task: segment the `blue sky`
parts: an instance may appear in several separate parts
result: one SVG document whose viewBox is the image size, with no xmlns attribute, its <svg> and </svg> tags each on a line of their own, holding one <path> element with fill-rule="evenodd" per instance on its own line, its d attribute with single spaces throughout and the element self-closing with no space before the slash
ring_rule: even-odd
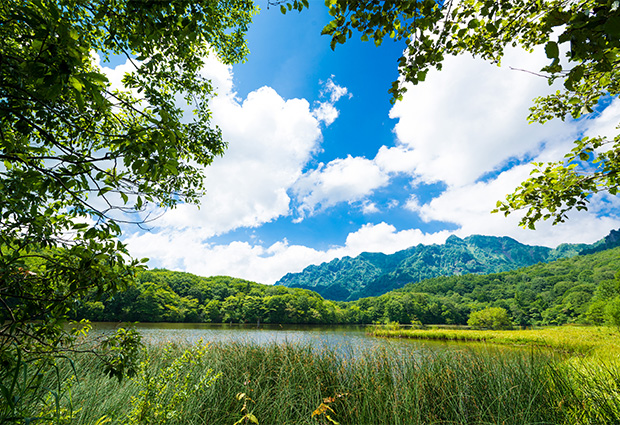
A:
<svg viewBox="0 0 620 425">
<path fill-rule="evenodd" d="M 566 224 L 555 226 L 543 222 L 535 232 L 517 227 L 518 213 L 507 218 L 488 212 L 529 174 L 531 161 L 558 160 L 571 149 L 571 141 L 580 134 L 611 134 L 620 119 L 620 104 L 617 99 L 604 105 L 595 117 L 577 122 L 554 122 L 528 125 L 526 119 L 532 98 L 555 89 L 531 74 L 511 70 L 509 66 L 537 71 L 546 63 L 545 54 L 508 51 L 501 68 L 466 56 L 446 59 L 443 71 L 430 73 L 426 82 L 409 90 L 402 101 L 392 106 L 387 89 L 398 76 L 397 61 L 405 44 L 386 40 L 379 48 L 355 38 L 331 51 L 328 38 L 319 34 L 330 18 L 322 1 L 311 1 L 309 10 L 282 15 L 277 8 L 266 9 L 266 1 L 258 1 L 263 10 L 256 16 L 247 37 L 251 53 L 245 63 L 226 67 L 210 56 L 203 72 L 218 87 L 218 95 L 210 102 L 214 120 L 230 145 L 226 154 L 205 170 L 207 190 L 200 209 L 186 204 L 168 212 L 147 232 L 131 227 L 124 229 L 124 239 L 135 257 L 150 257 L 149 265 L 205 275 L 229 275 L 271 284 L 287 273 L 301 271 L 305 266 L 367 251 L 391 253 L 417 244 L 443 243 L 451 233 L 463 237 L 473 234 L 510 236 L 525 243 L 553 246 L 563 242 L 593 242 L 620 226 L 618 199 L 604 194 L 593 197 L 590 212 L 572 214 Z M 125 64 L 104 64 L 112 82 L 118 81 L 126 68 Z"/>
</svg>

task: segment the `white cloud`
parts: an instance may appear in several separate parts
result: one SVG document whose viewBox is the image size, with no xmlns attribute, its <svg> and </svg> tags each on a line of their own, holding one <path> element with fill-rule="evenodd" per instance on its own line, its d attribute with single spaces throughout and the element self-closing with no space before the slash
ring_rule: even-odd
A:
<svg viewBox="0 0 620 425">
<path fill-rule="evenodd" d="M 333 80 L 334 76 L 333 74 L 327 81 L 324 86 L 323 90 L 321 92 L 321 97 L 329 96 L 329 100 L 332 104 L 336 102 L 344 96 L 348 95 L 348 99 L 352 97 L 352 94 L 348 92 L 348 88 L 337 85 Z"/>
<path fill-rule="evenodd" d="M 135 234 L 124 240 L 135 257 L 149 257 L 155 260 L 156 266 L 176 270 L 181 270 L 204 276 L 227 275 L 251 280 L 267 284 L 273 284 L 288 272 L 299 272 L 311 264 L 317 264 L 346 256 L 356 256 L 363 252 L 382 252 L 390 254 L 417 244 L 444 243 L 450 232 L 427 234 L 417 229 L 399 231 L 393 226 L 382 222 L 376 225 L 366 224 L 357 231 L 348 235 L 344 245 L 335 247 L 322 251 L 299 245 L 290 245 L 285 239 L 268 246 L 241 241 L 235 241 L 225 245 L 219 245 L 203 241 L 203 235 L 191 230 L 179 231 L 169 230 L 145 234 Z"/>
<path fill-rule="evenodd" d="M 361 206 L 363 214 L 370 214 L 379 213 L 380 211 L 379 209 L 374 202 L 370 202 L 369 200 L 366 200 L 362 202 L 362 206 Z"/>
<path fill-rule="evenodd" d="M 285 100 L 269 87 L 263 87 L 250 93 L 242 102 L 232 90 L 232 68 L 221 64 L 214 58 L 210 58 L 203 73 L 205 77 L 210 78 L 220 94 L 210 102 L 214 123 L 220 127 L 228 146 L 224 156 L 205 169 L 206 194 L 201 201 L 201 209 L 191 205 L 181 205 L 166 214 L 156 225 L 163 227 L 181 228 L 188 227 L 200 228 L 208 236 L 220 234 L 241 227 L 254 227 L 289 214 L 290 199 L 287 192 L 302 174 L 302 169 L 319 147 L 322 138 L 319 121 L 310 109 L 310 104 L 304 99 Z"/>
<path fill-rule="evenodd" d="M 349 202 L 361 200 L 377 189 L 386 185 L 389 181 L 389 177 L 371 160 L 361 157 L 348 157 L 344 159 L 336 159 L 326 165 L 321 163 L 316 169 L 306 173 L 295 184 L 294 191 L 300 203 L 299 212 L 302 215 L 314 213 L 318 209 L 325 208 L 335 205 L 340 202 Z"/>
<path fill-rule="evenodd" d="M 602 136 L 612 140 L 620 133 L 618 127 L 620 124 L 620 98 L 615 98 L 596 118 L 585 120 L 585 127 L 584 135 L 590 137 Z M 610 147 L 608 144 L 606 147 Z"/>
<path fill-rule="evenodd" d="M 335 159 L 303 173 L 314 153 L 320 149 L 322 124 L 329 125 L 339 116 L 334 103 L 350 93 L 329 79 L 323 89 L 324 102 L 317 102 L 313 107 L 304 99 L 284 99 L 270 87 L 261 87 L 240 100 L 234 90 L 231 68 L 209 57 L 203 76 L 211 79 L 219 95 L 210 101 L 214 121 L 222 130 L 230 148 L 205 171 L 207 190 L 200 210 L 193 206 L 182 205 L 166 214 L 153 233 L 129 235 L 125 240 L 134 256 L 152 258 L 155 265 L 205 275 L 225 274 L 271 284 L 288 272 L 301 271 L 304 267 L 347 255 L 354 256 L 365 251 L 391 253 L 418 244 L 443 243 L 451 233 L 464 237 L 472 234 L 509 235 L 523 242 L 553 246 L 563 242 L 593 242 L 620 225 L 615 217 L 596 218 L 597 212 L 618 210 L 618 199 L 601 196 L 594 199 L 591 213 L 575 214 L 566 225 L 552 227 L 544 222 L 536 233 L 517 227 L 518 216 L 490 215 L 490 210 L 529 175 L 530 165 L 520 165 L 504 171 L 495 178 L 480 182 L 480 177 L 493 171 L 500 171 L 509 159 L 530 156 L 543 161 L 559 160 L 569 149 L 579 127 L 574 123 L 553 122 L 543 125 L 527 125 L 526 118 L 532 98 L 548 90 L 546 81 L 525 73 L 497 67 L 464 56 L 447 59 L 442 71 L 429 74 L 426 82 L 410 89 L 402 101 L 393 107 L 390 116 L 399 120 L 394 130 L 398 140 L 396 147 L 380 146 L 374 159 L 350 156 Z M 460 226 L 458 232 L 425 233 L 418 229 L 399 230 L 387 223 L 367 224 L 350 234 L 342 245 L 323 250 L 292 244 L 284 239 L 268 246 L 259 242 L 235 241 L 225 245 L 212 242 L 211 237 L 241 227 L 255 227 L 290 214 L 293 205 L 299 220 L 340 203 L 353 203 L 367 215 L 380 212 L 371 197 L 375 191 L 390 184 L 392 177 L 407 174 L 415 182 L 446 182 L 446 191 L 423 205 L 414 193 L 404 204 L 392 199 L 387 209 L 402 206 L 418 214 L 427 222 L 449 222 Z M 595 120 L 588 121 L 588 131 L 608 131 L 620 112 L 620 103 L 615 102 Z M 503 64 L 537 70 L 546 60 L 511 51 Z"/>
<path fill-rule="evenodd" d="M 199 71 L 200 76 L 209 80 L 214 89 L 217 96 L 224 97 L 234 97 L 235 94 L 233 88 L 233 77 L 232 66 L 224 64 L 219 61 L 215 52 L 210 52 L 208 57 L 204 58 L 204 67 Z"/>
<path fill-rule="evenodd" d="M 404 206 L 404 208 L 413 212 L 417 212 L 418 213 L 420 212 L 422 207 L 419 201 L 417 196 L 414 194 L 412 194 L 407 201 Z M 429 219 L 425 219 L 425 221 L 430 221 Z"/>
<path fill-rule="evenodd" d="M 228 145 L 225 155 L 204 170 L 207 194 L 200 200 L 201 208 L 191 205 L 179 205 L 154 223 L 154 229 L 151 233 L 136 232 L 124 238 L 133 256 L 151 258 L 151 265 L 176 270 L 183 270 L 202 275 L 226 274 L 272 284 L 288 271 L 302 269 L 310 263 L 318 263 L 349 253 L 360 253 L 359 239 L 354 249 L 344 246 L 325 251 L 289 244 L 285 239 L 270 246 L 242 241 L 237 241 L 224 245 L 211 242 L 212 237 L 240 227 L 255 227 L 290 213 L 290 200 L 288 192 L 302 177 L 302 171 L 322 142 L 321 123 L 328 125 L 336 119 L 338 111 L 332 104 L 348 93 L 347 89 L 334 84 L 330 78 L 323 91 L 329 98 L 313 110 L 305 99 L 284 99 L 270 87 L 263 87 L 248 94 L 247 99 L 239 99 L 232 84 L 232 68 L 218 62 L 215 57 L 209 57 L 201 75 L 211 80 L 217 94 L 210 102 L 213 123 L 219 126 Z M 348 190 L 366 194 L 369 180 L 374 188 L 383 184 L 388 180 L 371 161 L 359 158 L 334 161 L 321 169 L 326 173 L 309 173 L 301 181 L 316 180 L 320 189 L 307 192 L 313 205 L 334 203 L 341 199 L 349 200 Z M 192 106 L 181 105 L 189 115 Z M 119 75 L 121 68 L 117 67 L 115 73 Z M 364 187 L 355 189 L 361 182 Z M 390 238 L 385 243 L 395 243 Z"/>
<path fill-rule="evenodd" d="M 348 93 L 348 88 L 337 85 L 333 80 L 334 76 L 332 75 L 323 86 L 323 87 L 320 93 L 321 98 L 328 97 L 328 100 L 323 102 L 316 102 L 317 106 L 312 111 L 314 117 L 318 120 L 322 122 L 327 126 L 331 125 L 339 115 L 339 112 L 334 105 L 339 99 L 348 94 L 350 99 L 352 95 Z"/>
<path fill-rule="evenodd" d="M 349 234 L 346 239 L 346 246 L 342 249 L 348 253 L 344 255 L 354 256 L 358 255 L 362 252 L 381 252 L 389 254 L 420 244 L 428 245 L 438 243 L 443 243 L 452 232 L 444 231 L 433 233 L 425 233 L 418 229 L 410 229 L 399 231 L 392 225 L 383 222 L 376 225 L 368 224 L 364 225 L 356 232 Z"/>
<path fill-rule="evenodd" d="M 504 59 L 502 68 L 466 56 L 448 57 L 441 72 L 431 72 L 425 82 L 409 89 L 402 100 L 391 109 L 391 117 L 400 119 L 394 129 L 398 139 L 397 147 L 381 147 L 374 161 L 386 172 L 412 174 L 414 183 L 443 181 L 448 185 L 446 191 L 422 206 L 414 193 L 404 206 L 427 222 L 436 221 L 454 223 L 460 227 L 457 234 L 464 236 L 472 234 L 507 235 L 525 243 L 553 246 L 563 242 L 594 242 L 607 234 L 609 229 L 620 227 L 613 197 L 598 195 L 592 198 L 589 212 L 571 213 L 566 223 L 552 227 L 550 222 L 539 223 L 536 231 L 522 229 L 517 225 L 520 218 L 518 211 L 506 217 L 502 214 L 489 214 L 498 200 L 502 200 L 530 175 L 531 165 L 507 166 L 509 160 L 530 157 L 537 162 L 559 161 L 573 146 L 573 141 L 584 129 L 586 135 L 615 135 L 620 116 L 620 102 L 617 98 L 594 119 L 564 122 L 557 120 L 543 124 L 527 124 L 527 114 L 533 98 L 557 89 L 548 86 L 546 80 L 525 72 L 511 70 L 510 67 L 537 71 L 548 61 L 543 53 L 531 54 L 511 49 Z M 480 177 L 492 172 L 499 172 L 496 177 L 479 182 Z M 603 218 L 603 213 L 612 215 Z"/>
<path fill-rule="evenodd" d="M 397 152 L 387 149 L 379 152 L 382 157 L 392 153 L 406 153 L 406 162 L 399 163 L 397 169 L 414 172 L 427 182 L 443 181 L 452 186 L 470 184 L 486 173 L 500 168 L 508 158 L 522 158 L 525 154 L 538 153 L 543 142 L 547 146 L 572 137 L 576 130 L 576 125 L 554 121 L 543 125 L 527 123 L 528 110 L 534 97 L 548 92 L 554 88 L 548 87 L 546 80 L 528 73 L 512 70 L 508 66 L 537 70 L 548 61 L 543 54 L 529 54 L 522 51 L 512 50 L 505 56 L 502 68 L 467 56 L 447 57 L 441 71 L 430 72 L 425 82 L 409 88 L 402 101 L 397 103 L 390 112 L 390 117 L 400 119 L 394 129 L 400 144 Z"/>
<path fill-rule="evenodd" d="M 607 207 L 602 203 L 609 200 L 601 196 L 593 198 L 589 212 L 572 212 L 565 223 L 554 226 L 548 221 L 539 223 L 535 231 L 522 228 L 517 224 L 524 213 L 516 212 L 506 217 L 501 213 L 490 214 L 496 206 L 496 201 L 505 199 L 505 195 L 513 190 L 519 183 L 527 178 L 531 169 L 530 165 L 522 165 L 501 173 L 497 178 L 488 182 L 479 182 L 456 188 L 449 188 L 443 193 L 426 204 L 421 205 L 413 197 L 406 207 L 419 213 L 422 219 L 428 222 L 439 221 L 454 223 L 461 227 L 456 233 L 461 236 L 476 234 L 503 236 L 510 236 L 523 243 L 554 247 L 564 242 L 585 243 L 592 243 L 607 235 L 610 229 L 620 227 L 620 216 L 597 217 L 597 210 Z"/>
<path fill-rule="evenodd" d="M 375 157 L 374 161 L 381 169 L 388 173 L 411 173 L 415 170 L 414 165 L 417 159 L 417 155 L 415 151 L 404 146 L 390 147 L 382 146 Z"/>
<path fill-rule="evenodd" d="M 525 69 L 537 70 L 549 61 L 543 53 L 536 55 L 511 49 L 504 59 L 503 68 L 466 56 L 448 57 L 441 72 L 431 72 L 424 83 L 410 87 L 403 99 L 392 108 L 390 116 L 399 120 L 394 129 L 397 139 L 397 146 L 381 146 L 373 160 L 357 157 L 334 160 L 305 174 L 295 185 L 295 193 L 305 214 L 342 202 L 367 201 L 377 188 L 387 186 L 394 175 L 403 174 L 411 176 L 412 184 L 444 182 L 450 187 L 469 186 L 486 174 L 505 168 L 509 160 L 533 157 L 539 161 L 554 161 L 563 157 L 571 148 L 578 131 L 577 123 L 551 122 L 543 125 L 527 123 L 527 116 L 534 97 L 555 88 L 549 88 L 546 80 L 528 73 L 510 69 L 510 65 Z M 502 196 L 513 188 L 507 188 Z"/>
<path fill-rule="evenodd" d="M 338 116 L 340 112 L 335 108 L 333 104 L 328 102 L 319 102 L 317 107 L 314 108 L 312 112 L 314 117 L 318 120 L 324 122 L 326 126 L 328 126 L 333 123 Z"/>
<path fill-rule="evenodd" d="M 100 66 L 102 71 L 107 77 L 112 90 L 119 90 L 123 91 L 127 90 L 122 82 L 122 80 L 126 74 L 134 72 L 137 69 L 135 65 L 139 66 L 141 62 L 136 60 L 132 61 L 127 61 L 123 64 L 120 64 L 112 68 L 101 65 L 101 57 L 95 53 L 93 55 L 96 64 Z M 139 98 L 138 92 L 134 90 L 131 92 L 134 96 Z"/>
</svg>

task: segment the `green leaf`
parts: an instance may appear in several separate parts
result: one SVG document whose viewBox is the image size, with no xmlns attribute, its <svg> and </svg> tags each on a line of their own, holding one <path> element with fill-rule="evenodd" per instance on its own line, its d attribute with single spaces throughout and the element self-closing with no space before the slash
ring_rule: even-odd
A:
<svg viewBox="0 0 620 425">
<path fill-rule="evenodd" d="M 497 29 L 493 23 L 492 22 L 488 22 L 485 26 L 485 28 L 488 32 L 492 34 L 496 34 L 497 33 Z"/>
<path fill-rule="evenodd" d="M 111 191 L 112 189 L 111 187 L 107 186 L 102 188 L 98 191 L 98 196 L 102 196 Z"/>
<path fill-rule="evenodd" d="M 468 23 L 467 27 L 470 29 L 474 29 L 479 27 L 480 26 L 480 22 L 476 19 L 471 19 Z"/>
<path fill-rule="evenodd" d="M 545 46 L 545 51 L 548 58 L 553 59 L 557 59 L 559 55 L 559 48 L 557 43 L 553 41 L 549 41 Z"/>
<path fill-rule="evenodd" d="M 109 81 L 107 76 L 104 74 L 96 72 L 92 72 L 84 74 L 84 77 L 90 80 L 97 82 L 107 83 Z"/>
<path fill-rule="evenodd" d="M 605 32 L 611 37 L 616 39 L 620 38 L 620 15 L 615 15 L 608 18 L 603 27 Z"/>
<path fill-rule="evenodd" d="M 84 85 L 80 80 L 75 77 L 71 76 L 70 78 L 69 76 L 68 82 L 70 85 L 78 91 L 80 92 L 83 90 L 84 86 Z"/>
<path fill-rule="evenodd" d="M 76 91 L 75 94 L 77 104 L 79 112 L 84 112 L 85 106 L 84 100 L 82 95 L 81 91 Z"/>
</svg>

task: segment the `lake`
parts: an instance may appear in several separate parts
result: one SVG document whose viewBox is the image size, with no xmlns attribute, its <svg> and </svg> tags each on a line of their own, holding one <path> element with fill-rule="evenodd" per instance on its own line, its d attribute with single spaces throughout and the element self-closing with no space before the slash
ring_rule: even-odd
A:
<svg viewBox="0 0 620 425">
<path fill-rule="evenodd" d="M 337 348 L 343 353 L 358 355 L 365 350 L 382 347 L 410 351 L 479 350 L 506 350 L 506 347 L 490 346 L 481 343 L 474 344 L 459 342 L 425 341 L 406 339 L 394 339 L 378 338 L 367 335 L 365 331 L 366 326 L 344 325 L 321 326 L 315 325 L 279 325 L 267 324 L 258 326 L 253 324 L 167 323 L 141 323 L 136 325 L 136 329 L 142 334 L 144 343 L 186 342 L 195 343 L 202 339 L 206 342 L 221 343 L 237 342 L 254 344 L 287 343 L 310 345 L 319 349 L 324 347 Z M 93 336 L 114 332 L 118 323 L 93 323 Z"/>
</svg>

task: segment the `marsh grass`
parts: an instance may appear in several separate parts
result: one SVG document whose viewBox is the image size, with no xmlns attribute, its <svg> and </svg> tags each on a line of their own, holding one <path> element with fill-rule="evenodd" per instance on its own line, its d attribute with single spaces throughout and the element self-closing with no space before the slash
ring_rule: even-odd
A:
<svg viewBox="0 0 620 425">
<path fill-rule="evenodd" d="M 189 365 L 179 377 L 191 391 L 204 379 L 205 366 L 220 374 L 214 382 L 197 390 L 180 404 L 165 423 L 231 425 L 248 413 L 257 418 L 260 424 L 341 424 L 567 424 L 586 423 L 597 424 L 620 423 L 618 386 L 620 379 L 618 369 L 601 364 L 567 361 L 565 357 L 533 348 L 529 350 L 482 350 L 411 351 L 406 353 L 388 348 L 370 349 L 356 356 L 343 354 L 342 349 L 293 344 L 258 345 L 234 342 L 214 344 L 202 353 L 196 367 Z M 79 358 L 74 362 L 79 377 L 72 389 L 73 408 L 77 411 L 71 423 L 92 424 L 103 417 L 109 423 L 126 423 L 132 409 L 131 399 L 137 397 L 142 389 L 139 381 L 116 382 L 102 377 L 94 362 Z M 174 346 L 148 346 L 148 366 L 153 374 L 166 368 L 191 346 L 181 344 Z M 237 396 L 244 393 L 250 400 L 242 411 L 245 400 Z M 169 382 L 170 388 L 179 388 L 178 383 Z"/>
<path fill-rule="evenodd" d="M 483 342 L 495 344 L 540 347 L 574 355 L 586 356 L 604 360 L 615 361 L 620 360 L 620 333 L 617 328 L 580 326 L 567 326 L 536 329 L 494 331 L 490 330 L 444 329 L 420 329 L 390 328 L 379 326 L 368 329 L 368 333 L 378 337 L 399 338 L 407 338 L 425 340 L 456 341 L 467 342 Z"/>
</svg>

